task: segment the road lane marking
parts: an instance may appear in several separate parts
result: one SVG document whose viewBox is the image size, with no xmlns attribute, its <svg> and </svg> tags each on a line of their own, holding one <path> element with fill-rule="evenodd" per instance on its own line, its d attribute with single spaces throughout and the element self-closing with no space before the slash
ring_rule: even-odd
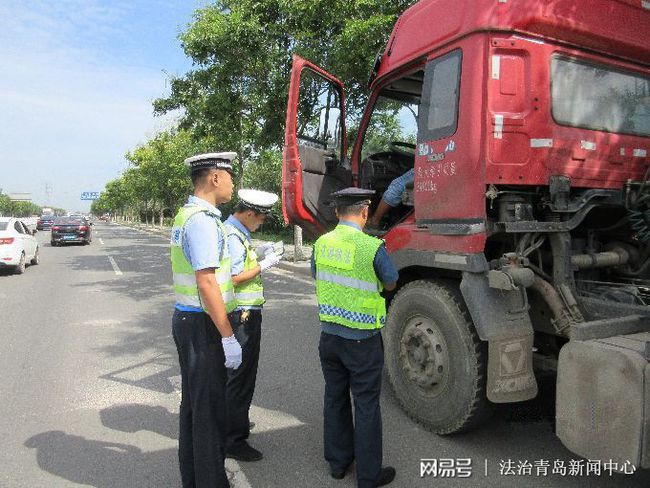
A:
<svg viewBox="0 0 650 488">
<path fill-rule="evenodd" d="M 104 245 L 104 242 L 102 238 L 99 238 L 99 240 L 100 244 Z"/>
<path fill-rule="evenodd" d="M 251 486 L 242 470 L 237 462 L 230 458 L 225 459 L 225 467 L 228 478 L 233 488 L 251 488 Z"/>
<path fill-rule="evenodd" d="M 123 274 L 121 270 L 119 268 L 117 264 L 114 259 L 110 256 L 108 256 L 108 259 L 112 266 L 116 275 L 118 275 L 118 276 Z"/>
</svg>

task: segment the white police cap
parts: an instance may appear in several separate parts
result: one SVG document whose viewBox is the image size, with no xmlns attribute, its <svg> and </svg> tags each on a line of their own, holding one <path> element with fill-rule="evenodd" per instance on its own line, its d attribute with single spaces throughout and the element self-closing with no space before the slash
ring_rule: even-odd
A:
<svg viewBox="0 0 650 488">
<path fill-rule="evenodd" d="M 217 153 L 207 153 L 194 156 L 185 159 L 184 163 L 189 166 L 192 172 L 208 168 L 222 169 L 232 173 L 233 169 L 232 160 L 238 156 L 235 152 L 221 152 Z"/>
<path fill-rule="evenodd" d="M 258 213 L 269 214 L 273 205 L 278 201 L 278 197 L 276 194 L 259 190 L 251 189 L 241 189 L 237 193 L 241 203 L 245 206 L 253 210 Z"/>
</svg>

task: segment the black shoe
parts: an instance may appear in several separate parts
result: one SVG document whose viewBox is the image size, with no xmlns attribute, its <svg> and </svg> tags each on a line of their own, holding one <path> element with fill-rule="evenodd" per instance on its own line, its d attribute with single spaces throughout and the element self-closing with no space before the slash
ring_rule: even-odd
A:
<svg viewBox="0 0 650 488">
<path fill-rule="evenodd" d="M 246 442 L 242 442 L 238 444 L 229 448 L 226 453 L 226 457 L 234 459 L 238 461 L 251 462 L 258 461 L 263 458 L 263 454 L 259 451 L 251 446 Z"/>
<path fill-rule="evenodd" d="M 386 485 L 391 483 L 394 479 L 396 474 L 396 470 L 391 466 L 387 466 L 382 468 L 376 485 L 377 487 Z"/>
<path fill-rule="evenodd" d="M 330 473 L 331 477 L 335 479 L 340 480 L 344 478 L 346 474 L 349 467 L 349 464 L 348 466 L 341 470 L 331 470 Z"/>
</svg>

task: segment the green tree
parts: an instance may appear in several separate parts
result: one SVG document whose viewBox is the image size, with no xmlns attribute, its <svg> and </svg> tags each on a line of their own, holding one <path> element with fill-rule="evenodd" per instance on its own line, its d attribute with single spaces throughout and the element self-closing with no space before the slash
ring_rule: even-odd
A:
<svg viewBox="0 0 650 488">
<path fill-rule="evenodd" d="M 280 150 L 276 149 L 270 149 L 261 152 L 254 163 L 250 163 L 245 167 L 242 186 L 246 188 L 251 188 L 271 192 L 281 196 L 281 176 L 282 154 Z M 271 231 L 276 232 L 281 230 L 284 226 L 281 201 L 278 201 L 272 210 L 271 215 L 267 217 L 263 227 L 265 231 Z"/>
<path fill-rule="evenodd" d="M 18 217 L 28 217 L 32 215 L 40 215 L 41 211 L 41 207 L 31 202 L 21 201 L 11 202 L 11 208 L 10 212 L 13 216 Z"/>
<path fill-rule="evenodd" d="M 161 226 L 165 213 L 172 216 L 184 202 L 192 190 L 188 169 L 183 162 L 187 157 L 203 152 L 211 151 L 211 140 L 207 138 L 199 140 L 193 138 L 190 132 L 183 130 L 170 130 L 159 134 L 144 144 L 127 153 L 126 158 L 132 165 L 141 181 L 132 180 L 136 190 L 137 197 L 140 201 L 147 200 L 145 211 L 156 210 Z"/>
<path fill-rule="evenodd" d="M 12 203 L 8 196 L 3 193 L 0 192 L 0 215 L 5 216 L 7 216 L 11 214 L 12 207 Z"/>
<path fill-rule="evenodd" d="M 34 215 L 40 215 L 42 207 L 31 202 L 21 201 L 13 201 L 5 194 L 0 192 L 0 216 L 28 217 Z"/>
<path fill-rule="evenodd" d="M 224 149 L 237 150 L 245 162 L 265 150 L 282 146 L 291 56 L 294 52 L 322 66 L 340 77 L 347 86 L 350 102 L 347 108 L 351 117 L 358 116 L 364 101 L 365 87 L 375 54 L 383 48 L 398 15 L 414 1 L 400 0 L 364 0 L 352 2 L 341 0 L 304 0 L 297 2 L 286 0 L 221 0 L 196 12 L 193 22 L 180 37 L 185 52 L 194 62 L 194 69 L 185 75 L 171 79 L 171 94 L 154 102 L 155 110 L 158 114 L 181 108 L 184 112 L 180 126 L 191 129 L 197 137 L 210 136 Z"/>
</svg>

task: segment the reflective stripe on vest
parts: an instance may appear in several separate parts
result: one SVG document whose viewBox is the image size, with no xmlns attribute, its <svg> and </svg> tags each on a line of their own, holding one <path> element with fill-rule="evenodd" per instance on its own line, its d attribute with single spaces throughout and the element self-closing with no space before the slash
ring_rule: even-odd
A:
<svg viewBox="0 0 650 488">
<path fill-rule="evenodd" d="M 259 273 L 256 277 L 250 280 L 234 285 L 235 296 L 238 306 L 261 306 L 265 303 L 262 280 Z M 258 264 L 256 252 L 252 249 L 250 241 L 244 233 L 229 223 L 226 223 L 225 226 L 229 236 L 233 235 L 244 245 L 246 252 L 243 271 L 247 271 L 255 268 Z"/>
<path fill-rule="evenodd" d="M 320 237 L 314 245 L 316 272 L 316 291 L 319 307 L 319 317 L 321 321 L 330 322 L 357 329 L 376 329 L 384 326 L 386 313 L 384 298 L 379 294 L 383 287 L 374 270 L 374 258 L 383 241 L 367 235 L 355 228 L 345 225 L 339 225 L 331 232 Z"/>
<path fill-rule="evenodd" d="M 236 303 L 233 284 L 230 272 L 230 258 L 226 238 L 226 229 L 217 216 L 204 207 L 192 204 L 188 204 L 180 208 L 175 218 L 171 235 L 171 258 L 173 278 L 173 287 L 177 303 L 182 305 L 200 308 L 207 312 L 202 303 L 196 282 L 195 273 L 183 252 L 183 229 L 190 217 L 199 212 L 204 212 L 215 219 L 216 223 L 224 238 L 219 264 L 219 268 L 215 269 L 215 277 L 220 289 L 227 314 L 236 308 Z"/>
</svg>

